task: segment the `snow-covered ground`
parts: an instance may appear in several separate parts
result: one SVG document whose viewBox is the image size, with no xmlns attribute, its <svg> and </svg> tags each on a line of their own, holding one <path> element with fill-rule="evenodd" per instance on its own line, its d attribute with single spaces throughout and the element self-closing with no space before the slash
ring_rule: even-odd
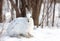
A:
<svg viewBox="0 0 60 41">
<path fill-rule="evenodd" d="M 1 41 L 60 41 L 60 29 L 58 29 L 54 28 L 56 29 L 47 28 L 47 27 L 43 29 L 41 28 L 39 28 L 35 29 L 33 33 L 32 32 L 33 36 L 34 37 L 29 38 L 25 38 L 25 37 L 18 38 L 14 37 L 4 36 L 1 38 L 0 37 Z"/>
</svg>

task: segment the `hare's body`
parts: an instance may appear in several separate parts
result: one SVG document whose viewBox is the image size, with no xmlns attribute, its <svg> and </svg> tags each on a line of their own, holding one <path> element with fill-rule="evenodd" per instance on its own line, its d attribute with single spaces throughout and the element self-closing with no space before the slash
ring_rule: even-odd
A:
<svg viewBox="0 0 60 41">
<path fill-rule="evenodd" d="M 8 29 L 8 33 L 12 35 L 22 35 L 28 37 L 32 36 L 31 33 L 33 32 L 34 24 L 32 17 L 31 19 L 31 14 L 26 8 L 27 13 L 26 11 L 27 15 L 26 16 L 28 17 L 20 17 L 13 20 L 10 24 Z M 13 34 L 11 34 L 12 32 Z M 15 33 L 13 33 L 13 32 L 14 32 Z"/>
<path fill-rule="evenodd" d="M 8 34 L 11 36 L 22 34 L 27 37 L 28 36 L 29 38 L 29 34 L 33 31 L 34 24 L 33 23 L 33 19 L 32 18 L 28 19 L 29 18 L 19 17 L 21 18 L 17 18 L 12 21 L 9 26 L 7 30 L 8 30 Z"/>
</svg>

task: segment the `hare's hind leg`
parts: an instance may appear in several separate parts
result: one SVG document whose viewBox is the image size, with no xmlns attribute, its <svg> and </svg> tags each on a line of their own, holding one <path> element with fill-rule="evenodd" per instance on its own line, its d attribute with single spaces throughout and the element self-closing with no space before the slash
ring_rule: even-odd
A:
<svg viewBox="0 0 60 41">
<path fill-rule="evenodd" d="M 29 33 L 24 33 L 26 34 L 20 34 L 20 37 L 23 37 L 30 38 L 34 36 Z"/>
<path fill-rule="evenodd" d="M 33 35 L 29 33 L 27 34 L 31 37 L 33 37 Z"/>
<path fill-rule="evenodd" d="M 31 37 L 29 33 L 24 33 L 26 34 L 21 34 L 19 35 L 23 37 L 30 38 Z"/>
</svg>

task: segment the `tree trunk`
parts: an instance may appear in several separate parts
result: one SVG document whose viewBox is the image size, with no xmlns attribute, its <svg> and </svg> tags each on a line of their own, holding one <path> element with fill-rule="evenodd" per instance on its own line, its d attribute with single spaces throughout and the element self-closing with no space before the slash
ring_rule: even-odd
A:
<svg viewBox="0 0 60 41">
<path fill-rule="evenodd" d="M 10 0 L 12 6 L 16 11 L 16 17 L 20 17 L 21 15 L 17 6 L 15 5 L 17 4 L 14 4 L 13 0 Z"/>
<path fill-rule="evenodd" d="M 22 4 L 21 12 L 21 16 L 24 17 L 26 16 L 26 9 L 25 11 L 26 5 L 26 1 L 25 0 L 21 0 Z"/>
<path fill-rule="evenodd" d="M 47 21 L 46 25 L 48 26 L 49 20 L 48 22 L 49 12 L 49 0 L 48 0 L 47 4 L 46 8 L 47 6 L 47 12 L 46 13 L 47 17 Z"/>
<path fill-rule="evenodd" d="M 11 6 L 11 20 L 13 20 L 13 14 L 14 16 L 13 12 L 13 8 Z"/>
<path fill-rule="evenodd" d="M 18 0 L 16 0 L 16 5 L 18 8 Z"/>
<path fill-rule="evenodd" d="M 53 27 L 54 25 L 54 23 L 55 11 L 56 0 L 53 0 L 54 4 L 53 13 L 52 24 Z"/>
<path fill-rule="evenodd" d="M 32 16 L 34 21 L 34 25 L 37 25 L 38 27 L 39 23 L 39 16 L 42 3 L 42 0 L 31 0 L 33 1 L 32 4 Z"/>
<path fill-rule="evenodd" d="M 0 0 L 0 23 L 3 22 L 2 19 L 2 10 L 3 0 Z"/>
</svg>

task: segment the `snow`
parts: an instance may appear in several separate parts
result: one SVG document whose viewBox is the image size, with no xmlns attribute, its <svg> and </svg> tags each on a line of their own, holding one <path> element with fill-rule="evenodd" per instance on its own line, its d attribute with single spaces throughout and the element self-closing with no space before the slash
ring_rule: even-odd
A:
<svg viewBox="0 0 60 41">
<path fill-rule="evenodd" d="M 19 37 L 12 37 L 4 35 L 1 37 L 0 36 L 0 41 L 60 41 L 60 27 L 59 29 L 56 27 L 50 27 L 50 28 L 48 27 L 44 27 L 43 30 L 41 27 L 34 29 L 32 35 L 34 36 L 30 38 L 23 37 L 17 38 Z M 7 27 L 7 23 L 5 23 L 5 28 L 6 26 L 5 30 Z M 2 26 L 2 24 L 0 24 L 0 29 Z M 12 31 L 11 35 L 13 33 Z M 5 34 L 5 33 L 4 32 L 4 34 Z"/>
<path fill-rule="evenodd" d="M 32 34 L 33 34 L 33 37 L 29 38 L 22 37 L 20 38 L 15 37 L 3 36 L 1 39 L 1 41 L 60 41 L 60 29 L 53 29 L 47 28 L 41 29 L 43 28 L 37 28 L 37 30 L 36 28 Z"/>
</svg>

